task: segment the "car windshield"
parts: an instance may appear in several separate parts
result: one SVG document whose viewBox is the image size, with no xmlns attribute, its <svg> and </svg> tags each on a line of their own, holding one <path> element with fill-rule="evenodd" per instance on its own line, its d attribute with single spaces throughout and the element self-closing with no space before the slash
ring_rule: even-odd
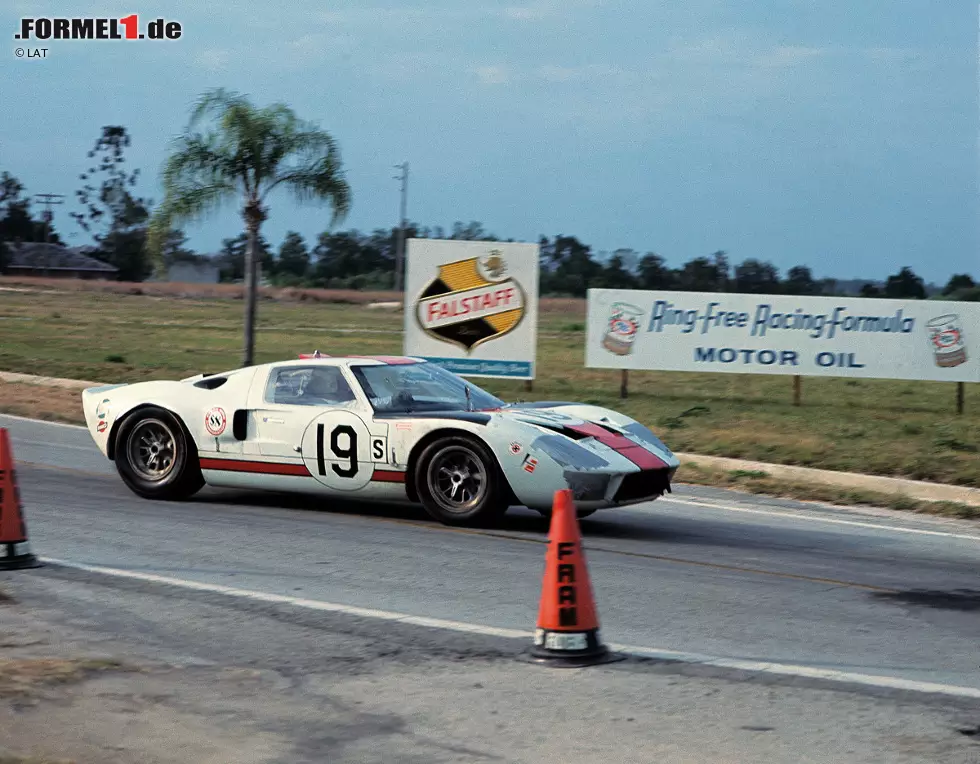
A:
<svg viewBox="0 0 980 764">
<path fill-rule="evenodd" d="M 501 400 L 437 365 L 428 362 L 371 366 L 367 365 L 351 366 L 352 370 L 374 409 L 380 413 L 406 413 L 436 411 L 455 411 L 496 409 L 506 405 Z M 469 402 L 465 389 L 469 388 Z"/>
</svg>

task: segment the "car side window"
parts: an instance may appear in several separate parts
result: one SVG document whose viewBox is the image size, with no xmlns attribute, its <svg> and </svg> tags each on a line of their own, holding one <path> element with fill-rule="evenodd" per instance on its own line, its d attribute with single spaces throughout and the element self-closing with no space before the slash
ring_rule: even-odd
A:
<svg viewBox="0 0 980 764">
<path fill-rule="evenodd" d="M 327 405 L 340 405 L 354 402 L 356 399 L 340 368 L 333 366 L 314 366 L 302 367 L 292 366 L 275 369 L 271 372 L 265 393 L 265 402 L 278 404 L 322 406 Z"/>
</svg>

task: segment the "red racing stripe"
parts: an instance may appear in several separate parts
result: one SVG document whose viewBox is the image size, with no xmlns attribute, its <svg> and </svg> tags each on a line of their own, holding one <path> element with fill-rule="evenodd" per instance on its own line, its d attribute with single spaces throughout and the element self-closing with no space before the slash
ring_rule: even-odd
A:
<svg viewBox="0 0 980 764">
<path fill-rule="evenodd" d="M 614 433 L 598 425 L 590 423 L 583 425 L 566 425 L 567 428 L 578 433 L 594 437 L 601 443 L 614 450 L 637 465 L 641 470 L 664 469 L 668 466 L 665 462 L 642 446 L 637 444 L 625 436 Z"/>
<path fill-rule="evenodd" d="M 226 459 L 200 458 L 201 469 L 208 470 L 283 475 L 311 477 L 311 474 L 305 464 L 279 463 Z"/>
<path fill-rule="evenodd" d="M 406 478 L 406 473 L 401 471 L 395 471 L 375 470 L 371 479 L 375 482 L 400 483 L 404 483 Z"/>
</svg>

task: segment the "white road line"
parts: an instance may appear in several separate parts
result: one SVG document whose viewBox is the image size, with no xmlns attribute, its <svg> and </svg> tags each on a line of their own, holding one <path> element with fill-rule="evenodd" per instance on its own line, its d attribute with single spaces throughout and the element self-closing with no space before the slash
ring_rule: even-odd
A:
<svg viewBox="0 0 980 764">
<path fill-rule="evenodd" d="M 52 426 L 77 429 L 87 431 L 88 427 L 67 423 L 44 420 L 40 420 L 32 418 L 23 417 L 4 413 L 0 413 L 0 419 L 6 418 L 33 424 Z"/>
<path fill-rule="evenodd" d="M 533 637 L 532 632 L 483 626 L 454 621 L 415 616 L 388 611 L 358 607 L 256 591 L 239 589 L 218 584 L 212 584 L 152 574 L 73 562 L 54 558 L 40 557 L 41 561 L 65 567 L 103 575 L 133 579 L 252 600 L 291 605 L 300 608 L 403 623 L 414 625 L 509 638 Z"/>
<path fill-rule="evenodd" d="M 27 440 L 19 439 L 17 445 L 45 446 L 49 448 L 77 450 L 82 451 L 91 452 L 94 446 L 82 446 L 63 443 L 59 443 L 53 444 L 47 441 L 41 441 Z"/>
<path fill-rule="evenodd" d="M 300 608 L 466 633 L 515 639 L 533 639 L 533 632 L 488 626 L 359 607 L 206 583 L 171 577 L 42 557 L 41 561 L 64 567 L 107 576 L 126 578 L 257 601 L 288 605 Z M 811 667 L 799 665 L 731 659 L 653 648 L 610 643 L 609 648 L 632 656 L 785 676 L 801 677 L 887 689 L 980 699 L 980 689 L 976 688 Z"/>
<path fill-rule="evenodd" d="M 797 665 L 721 658 L 681 652 L 625 645 L 609 644 L 610 649 L 640 657 L 673 661 L 755 672 L 820 679 L 841 683 L 856 684 L 886 689 L 895 689 L 921 693 L 938 694 L 980 699 L 980 689 L 974 688 L 913 680 L 897 677 L 874 675 Z"/>
<path fill-rule="evenodd" d="M 962 534 L 948 532 L 919 529 L 875 523 L 838 519 L 805 514 L 801 512 L 792 512 L 756 509 L 702 502 L 691 500 L 670 498 L 662 501 L 666 503 L 675 503 L 718 510 L 787 518 L 795 520 L 843 525 L 869 528 L 879 530 L 962 539 L 980 542 L 980 535 Z"/>
</svg>

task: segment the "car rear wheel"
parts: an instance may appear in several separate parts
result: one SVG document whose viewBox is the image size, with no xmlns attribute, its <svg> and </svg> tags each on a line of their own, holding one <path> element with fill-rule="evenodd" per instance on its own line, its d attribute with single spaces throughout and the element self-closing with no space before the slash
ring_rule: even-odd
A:
<svg viewBox="0 0 980 764">
<path fill-rule="evenodd" d="M 168 500 L 180 500 L 188 498 L 203 487 L 204 481 L 192 440 L 179 419 L 168 411 L 157 407 L 147 407 L 129 416 L 121 425 L 116 439 L 115 460 L 117 470 L 126 485 L 135 493 L 146 498 Z"/>
<path fill-rule="evenodd" d="M 417 462 L 415 473 L 416 487 L 423 507 L 434 518 L 445 524 L 454 526 L 491 524 L 498 520 L 506 510 L 506 486 L 496 461 L 485 446 L 474 439 L 459 436 L 438 439 L 426 447 Z"/>
</svg>

